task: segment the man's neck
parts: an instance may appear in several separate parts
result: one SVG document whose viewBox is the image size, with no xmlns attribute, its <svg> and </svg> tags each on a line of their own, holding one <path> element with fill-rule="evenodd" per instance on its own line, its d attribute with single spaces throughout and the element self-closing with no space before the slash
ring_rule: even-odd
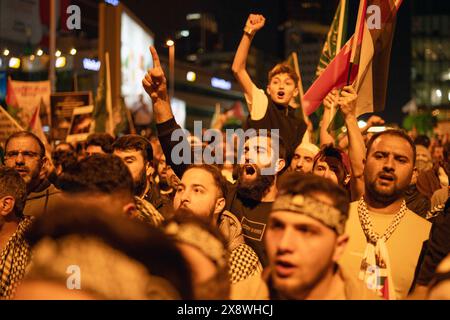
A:
<svg viewBox="0 0 450 320">
<path fill-rule="evenodd" d="M 261 202 L 274 202 L 278 192 L 278 190 L 276 186 L 276 182 L 277 180 L 276 177 L 273 183 L 269 188 L 264 195 L 261 200 Z"/>
<path fill-rule="evenodd" d="M 46 184 L 47 180 L 43 179 L 38 179 L 40 180 L 32 181 L 31 181 L 29 185 L 27 187 L 27 192 L 28 194 L 33 193 L 40 192 L 46 188 Z"/>
<path fill-rule="evenodd" d="M 1 225 L 0 230 L 0 252 L 2 252 L 11 237 L 16 231 L 18 227 L 19 223 L 19 220 L 15 219 L 11 219 L 10 221 L 6 221 Z"/>
<path fill-rule="evenodd" d="M 364 199 L 366 203 L 368 210 L 376 213 L 387 214 L 393 214 L 397 213 L 400 209 L 403 201 L 403 197 L 400 197 L 395 200 L 388 202 L 389 203 L 385 202 L 378 201 L 374 199 L 367 193 L 364 195 Z"/>
</svg>

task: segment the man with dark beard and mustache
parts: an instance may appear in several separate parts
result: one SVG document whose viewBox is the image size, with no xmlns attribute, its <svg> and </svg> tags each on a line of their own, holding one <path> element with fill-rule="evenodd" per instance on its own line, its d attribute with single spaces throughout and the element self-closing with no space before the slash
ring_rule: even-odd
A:
<svg viewBox="0 0 450 320">
<path fill-rule="evenodd" d="M 431 224 L 407 208 L 405 203 L 404 194 L 410 183 L 415 163 L 415 147 L 410 137 L 400 130 L 388 130 L 374 135 L 368 142 L 364 171 L 365 193 L 361 199 L 351 204 L 349 219 L 346 226 L 346 233 L 350 236 L 347 248 L 340 261 L 341 265 L 366 284 L 368 288 L 373 290 L 386 299 L 402 299 L 406 297 L 411 287 L 423 244 L 428 238 Z"/>
<path fill-rule="evenodd" d="M 229 185 L 226 196 L 226 209 L 238 217 L 242 225 L 245 240 L 256 252 L 263 266 L 267 266 L 268 262 L 263 240 L 266 227 L 272 204 L 275 199 L 277 191 L 276 183 L 277 177 L 286 167 L 286 150 L 282 139 L 271 135 L 266 129 L 265 132 L 249 138 L 245 143 L 244 155 L 240 162 L 238 183 L 234 185 Z M 171 156 L 173 148 L 180 143 L 190 149 L 185 135 L 181 141 L 172 139 L 172 133 L 181 131 L 180 127 L 175 120 L 171 109 L 170 102 L 167 92 L 166 78 L 160 64 L 158 54 L 152 46 L 150 49 L 153 60 L 153 68 L 149 69 L 143 80 L 143 87 L 152 99 L 155 119 L 157 124 L 158 136 L 167 161 L 178 177 L 182 177 L 189 164 L 181 162 L 175 163 Z"/>
<path fill-rule="evenodd" d="M 152 147 L 149 141 L 144 137 L 133 134 L 129 134 L 121 137 L 116 140 L 113 145 L 113 154 L 121 158 L 127 166 L 132 176 L 134 185 L 134 194 L 137 199 L 138 205 L 141 204 L 146 207 L 148 207 L 148 203 L 161 213 L 161 211 L 168 210 L 169 204 L 163 201 L 159 196 L 159 191 L 156 184 L 153 180 L 154 169 L 152 165 L 153 155 Z"/>
</svg>

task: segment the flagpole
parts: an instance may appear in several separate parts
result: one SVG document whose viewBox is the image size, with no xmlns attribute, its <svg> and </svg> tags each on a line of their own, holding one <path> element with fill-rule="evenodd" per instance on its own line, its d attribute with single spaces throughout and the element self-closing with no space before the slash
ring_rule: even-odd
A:
<svg viewBox="0 0 450 320">
<path fill-rule="evenodd" d="M 49 78 L 51 86 L 51 91 L 52 93 L 56 91 L 56 85 L 55 62 L 56 40 L 56 28 L 55 5 L 55 0 L 50 0 L 50 15 L 49 38 Z"/>
<path fill-rule="evenodd" d="M 341 49 L 342 45 L 344 30 L 343 32 L 344 17 L 347 4 L 346 5 L 347 0 L 341 0 L 339 6 L 340 4 L 340 12 L 338 28 L 338 33 L 336 49 L 336 55 L 338 54 Z"/>
<path fill-rule="evenodd" d="M 106 74 L 106 85 L 107 87 L 105 91 L 106 95 L 106 107 L 108 112 L 109 128 L 109 133 L 114 136 L 113 116 L 112 109 L 111 85 L 110 71 L 110 67 L 109 52 L 105 52 L 105 64 L 106 70 L 105 68 Z"/>
</svg>

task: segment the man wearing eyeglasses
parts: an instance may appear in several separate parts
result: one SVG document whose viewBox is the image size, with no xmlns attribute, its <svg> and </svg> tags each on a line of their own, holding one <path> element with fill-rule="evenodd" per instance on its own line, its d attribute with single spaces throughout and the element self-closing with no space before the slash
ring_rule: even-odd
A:
<svg viewBox="0 0 450 320">
<path fill-rule="evenodd" d="M 47 179 L 45 167 L 49 161 L 45 154 L 45 147 L 41 140 L 32 133 L 25 131 L 12 134 L 5 142 L 5 153 L 4 162 L 7 167 L 14 168 L 20 175 L 26 184 L 28 197 L 27 198 L 24 214 L 29 215 L 39 215 L 46 211 L 51 197 L 59 192 Z"/>
</svg>

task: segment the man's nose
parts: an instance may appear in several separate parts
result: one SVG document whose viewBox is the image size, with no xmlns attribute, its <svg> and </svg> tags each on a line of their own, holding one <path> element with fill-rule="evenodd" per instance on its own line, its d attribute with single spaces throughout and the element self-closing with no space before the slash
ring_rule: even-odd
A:
<svg viewBox="0 0 450 320">
<path fill-rule="evenodd" d="M 383 167 L 384 170 L 387 171 L 391 171 L 395 170 L 395 165 L 393 156 L 388 156 L 385 161 Z"/>
<path fill-rule="evenodd" d="M 21 152 L 20 151 L 15 159 L 16 164 L 21 164 L 25 163 L 24 158 Z"/>
</svg>

